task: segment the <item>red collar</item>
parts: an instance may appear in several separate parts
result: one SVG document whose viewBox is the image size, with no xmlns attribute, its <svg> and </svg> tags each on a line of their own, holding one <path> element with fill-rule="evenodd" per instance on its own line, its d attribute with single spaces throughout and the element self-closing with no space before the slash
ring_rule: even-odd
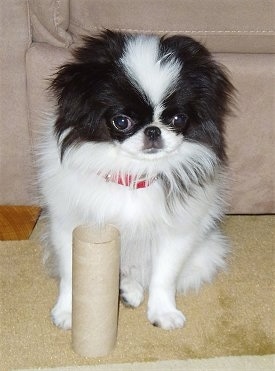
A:
<svg viewBox="0 0 275 371">
<path fill-rule="evenodd" d="M 152 184 L 156 179 L 157 181 L 157 176 L 148 180 L 149 179 L 143 180 L 138 180 L 130 174 L 126 174 L 124 177 L 120 175 L 118 176 L 108 174 L 104 176 L 103 176 L 106 182 L 110 182 L 129 187 L 136 189 L 146 188 Z M 101 176 L 101 173 L 97 174 Z"/>
</svg>

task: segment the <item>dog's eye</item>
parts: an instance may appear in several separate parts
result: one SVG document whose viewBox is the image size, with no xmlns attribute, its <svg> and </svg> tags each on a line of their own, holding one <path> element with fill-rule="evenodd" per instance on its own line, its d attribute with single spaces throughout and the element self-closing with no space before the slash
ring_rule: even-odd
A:
<svg viewBox="0 0 275 371">
<path fill-rule="evenodd" d="M 132 120 L 129 117 L 122 115 L 118 116 L 115 116 L 112 120 L 112 124 L 117 130 L 122 131 L 127 131 L 131 129 L 134 124 Z"/>
<path fill-rule="evenodd" d="M 175 128 L 180 128 L 178 129 L 184 128 L 188 121 L 188 116 L 185 114 L 177 114 L 172 118 L 171 123 Z"/>
</svg>

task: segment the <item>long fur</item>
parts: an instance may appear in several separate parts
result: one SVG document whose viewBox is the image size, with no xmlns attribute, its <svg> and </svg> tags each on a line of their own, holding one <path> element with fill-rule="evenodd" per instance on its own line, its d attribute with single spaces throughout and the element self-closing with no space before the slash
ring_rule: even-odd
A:
<svg viewBox="0 0 275 371">
<path fill-rule="evenodd" d="M 210 282 L 217 270 L 224 267 L 228 244 L 217 226 L 224 214 L 226 203 L 226 159 L 224 137 L 224 118 L 228 113 L 232 87 L 224 71 L 201 44 L 188 37 L 181 36 L 163 37 L 127 34 L 105 31 L 98 36 L 85 38 L 83 46 L 74 52 L 74 61 L 61 67 L 54 78 L 50 87 L 56 99 L 56 111 L 48 127 L 40 152 L 41 166 L 40 177 L 41 193 L 49 214 L 49 227 L 50 245 L 57 259 L 57 274 L 60 279 L 60 290 L 58 300 L 52 312 L 54 324 L 66 329 L 71 327 L 71 236 L 73 228 L 80 224 L 92 223 L 99 226 L 109 223 L 116 225 L 121 233 L 121 296 L 126 305 L 137 306 L 142 302 L 144 289 L 149 289 L 148 316 L 150 322 L 165 329 L 182 327 L 186 318 L 175 308 L 175 291 L 185 292 L 191 288 L 198 289 L 203 282 Z M 118 184 L 116 180 L 130 176 L 133 181 L 129 186 Z M 137 189 L 139 179 L 146 179 L 148 187 Z M 129 124 L 127 129 L 116 127 L 116 117 L 120 122 Z"/>
</svg>

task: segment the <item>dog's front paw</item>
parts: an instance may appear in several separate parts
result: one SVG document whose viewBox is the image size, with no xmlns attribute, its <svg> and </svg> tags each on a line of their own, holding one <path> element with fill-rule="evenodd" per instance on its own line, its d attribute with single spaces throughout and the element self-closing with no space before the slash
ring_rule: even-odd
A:
<svg viewBox="0 0 275 371">
<path fill-rule="evenodd" d="M 182 312 L 176 309 L 168 311 L 167 312 L 159 310 L 156 311 L 148 310 L 148 318 L 151 323 L 155 326 L 159 327 L 166 330 L 170 330 L 174 329 L 181 328 L 183 327 L 186 319 Z"/>
<path fill-rule="evenodd" d="M 72 316 L 71 311 L 66 308 L 65 308 L 58 303 L 57 303 L 53 309 L 52 310 L 51 315 L 53 323 L 58 327 L 64 330 L 68 330 L 71 329 L 72 321 Z"/>
<path fill-rule="evenodd" d="M 142 302 L 144 299 L 144 290 L 141 284 L 138 283 L 138 282 L 127 277 L 123 277 L 121 281 L 120 288 L 120 297 L 125 306 L 133 307 L 135 308 L 139 306 Z"/>
</svg>

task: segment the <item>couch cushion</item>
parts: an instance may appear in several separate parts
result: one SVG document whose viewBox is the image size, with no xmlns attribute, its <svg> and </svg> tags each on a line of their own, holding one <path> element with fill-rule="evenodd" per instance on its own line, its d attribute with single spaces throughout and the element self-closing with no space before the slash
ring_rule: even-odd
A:
<svg viewBox="0 0 275 371">
<path fill-rule="evenodd" d="M 72 37 L 67 31 L 69 24 L 69 0 L 29 0 L 29 8 L 30 18 L 32 26 L 32 35 L 33 41 L 42 42 L 47 42 L 53 45 L 58 46 L 63 46 L 68 47 L 72 42 Z"/>
<path fill-rule="evenodd" d="M 28 14 L 27 1 L 9 0 L 3 0 L 0 5 L 1 21 L 0 71 L 1 76 L 0 81 L 0 204 L 23 204 L 30 203 L 31 185 L 30 179 L 32 179 L 31 162 L 31 149 L 27 116 L 28 117 L 26 93 L 25 58 L 26 51 L 31 42 L 28 20 Z"/>
<path fill-rule="evenodd" d="M 69 29 L 74 36 L 85 33 L 97 33 L 100 29 L 105 28 L 135 32 L 145 32 L 177 34 L 187 34 L 203 42 L 213 52 L 269 53 L 275 51 L 274 10 L 274 0 L 268 0 L 181 0 L 175 0 L 171 1 L 163 0 L 70 0 L 70 24 Z"/>
<path fill-rule="evenodd" d="M 58 67 L 66 61 L 68 61 L 71 55 L 68 49 L 50 45 L 47 43 L 33 43 L 26 55 L 26 71 L 28 84 L 28 88 L 27 92 L 30 112 L 29 117 L 31 129 L 32 142 L 34 145 L 34 151 L 36 155 L 38 150 L 37 145 L 40 141 L 41 135 L 43 135 L 44 126 L 49 124 L 49 123 L 54 111 L 54 103 L 51 98 L 51 94 L 47 90 L 50 83 L 50 80 L 56 72 Z"/>
<path fill-rule="evenodd" d="M 228 146 L 227 150 L 230 164 L 233 213 L 275 213 L 275 173 L 274 169 L 275 147 L 275 124 L 274 120 L 275 114 L 275 106 L 274 102 L 275 94 L 274 88 L 275 84 L 275 55 L 223 54 L 218 54 L 218 59 L 230 69 L 234 85 L 237 89 L 236 102 L 236 107 L 233 118 L 228 119 L 226 137 Z"/>
</svg>

